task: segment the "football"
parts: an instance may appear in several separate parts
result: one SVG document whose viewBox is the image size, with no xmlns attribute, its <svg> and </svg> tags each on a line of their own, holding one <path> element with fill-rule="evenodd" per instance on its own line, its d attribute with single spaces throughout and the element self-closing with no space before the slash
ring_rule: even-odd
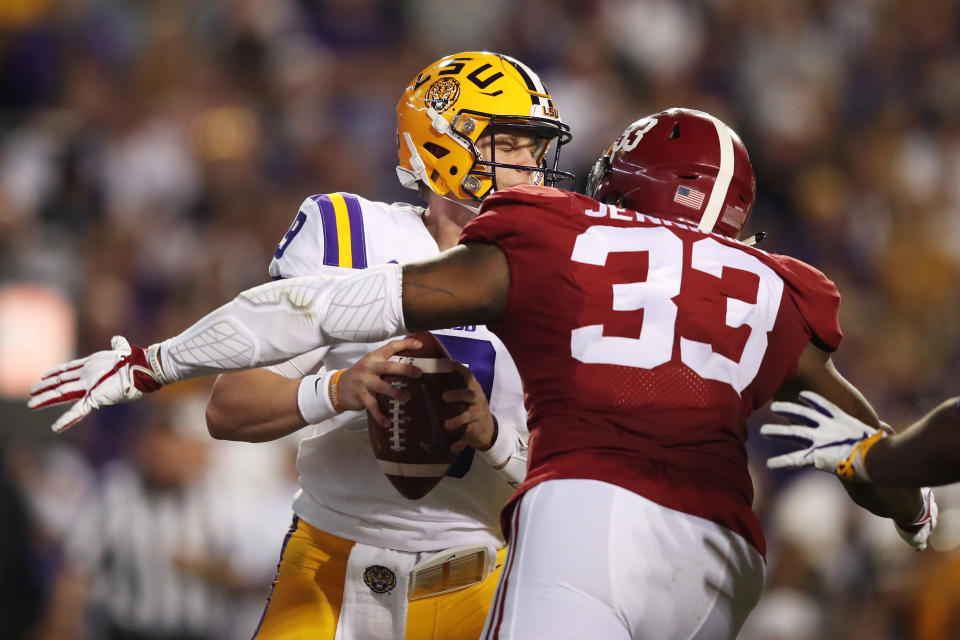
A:
<svg viewBox="0 0 960 640">
<path fill-rule="evenodd" d="M 385 374 L 382 379 L 393 385 L 403 387 L 411 393 L 411 399 L 403 405 L 381 394 L 377 397 L 379 408 L 391 421 L 390 429 L 382 427 L 368 414 L 368 429 L 374 454 L 380 468 L 399 493 L 408 499 L 415 500 L 424 497 L 443 479 L 456 457 L 448 448 L 463 435 L 463 429 L 449 431 L 443 428 L 444 421 L 463 412 L 467 406 L 462 403 L 446 403 L 441 396 L 445 391 L 465 388 L 466 384 L 438 339 L 427 331 L 413 336 L 422 342 L 422 348 L 398 352 L 392 359 L 412 364 L 424 372 L 419 379 Z"/>
</svg>

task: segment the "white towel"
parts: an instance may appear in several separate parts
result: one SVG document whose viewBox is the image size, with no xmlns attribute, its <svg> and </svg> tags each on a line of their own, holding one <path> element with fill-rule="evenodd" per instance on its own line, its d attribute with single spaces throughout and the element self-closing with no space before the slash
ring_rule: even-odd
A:
<svg viewBox="0 0 960 640">
<path fill-rule="evenodd" d="M 358 543 L 353 546 L 348 559 L 343 601 L 338 623 L 335 640 L 404 640 L 408 601 L 409 576 L 418 554 L 385 549 Z"/>
</svg>

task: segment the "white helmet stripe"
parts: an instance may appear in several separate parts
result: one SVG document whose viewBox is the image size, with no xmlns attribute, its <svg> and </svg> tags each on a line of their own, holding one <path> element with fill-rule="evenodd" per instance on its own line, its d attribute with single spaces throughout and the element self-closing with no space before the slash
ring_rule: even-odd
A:
<svg viewBox="0 0 960 640">
<path fill-rule="evenodd" d="M 698 227 L 701 231 L 712 232 L 723 207 L 733 174 L 734 166 L 734 155 L 733 144 L 729 129 L 724 123 L 709 114 L 698 112 L 712 121 L 717 131 L 720 150 L 720 167 L 705 210 Z"/>
<path fill-rule="evenodd" d="M 521 74 L 525 76 L 525 80 L 529 80 L 532 85 L 533 90 L 539 93 L 547 93 L 544 86 L 535 72 L 522 62 L 509 56 L 502 56 L 508 61 L 514 65 Z"/>
<path fill-rule="evenodd" d="M 509 56 L 503 55 L 502 57 L 515 67 L 525 81 L 529 90 L 536 94 L 532 98 L 544 108 L 551 108 L 553 102 L 543 96 L 548 95 L 545 87 L 537 74 L 531 69 L 523 63 Z"/>
</svg>

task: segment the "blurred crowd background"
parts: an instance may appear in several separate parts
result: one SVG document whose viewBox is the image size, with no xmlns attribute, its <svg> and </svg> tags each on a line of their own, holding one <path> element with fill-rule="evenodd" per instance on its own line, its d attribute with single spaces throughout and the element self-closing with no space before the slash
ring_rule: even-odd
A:
<svg viewBox="0 0 960 640">
<path fill-rule="evenodd" d="M 60 437 L 49 433 L 54 413 L 27 414 L 23 404 L 29 386 L 49 365 L 105 347 L 115 333 L 143 345 L 174 333 L 242 289 L 266 281 L 269 258 L 306 195 L 346 190 L 384 201 L 416 201 L 396 180 L 395 103 L 409 80 L 433 59 L 457 51 L 482 48 L 515 56 L 539 72 L 575 137 L 560 162 L 582 176 L 627 123 L 672 105 L 705 109 L 741 133 L 758 175 L 758 200 L 747 232 L 768 231 L 762 248 L 802 258 L 829 274 L 842 292 L 841 323 L 846 337 L 835 359 L 840 370 L 866 393 L 886 421 L 900 428 L 958 390 L 960 363 L 960 10 L 957 0 L 705 0 L 701 2 L 642 0 L 0 0 L 0 638 L 247 638 L 253 631 L 269 589 L 295 489 L 293 441 L 255 445 L 212 441 L 202 415 L 210 380 L 170 388 L 145 402 L 101 411 Z M 747 640 L 944 640 L 960 638 L 960 494 L 940 489 L 941 523 L 931 551 L 916 555 L 895 536 L 891 525 L 858 511 L 830 477 L 814 472 L 769 474 L 762 461 L 777 448 L 755 436 L 750 441 L 757 501 L 769 538 L 767 586 L 741 637 Z"/>
</svg>

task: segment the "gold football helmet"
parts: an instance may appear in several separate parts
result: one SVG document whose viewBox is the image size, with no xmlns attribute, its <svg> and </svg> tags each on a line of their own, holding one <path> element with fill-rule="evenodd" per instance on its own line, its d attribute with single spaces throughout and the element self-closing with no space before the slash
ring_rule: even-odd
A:
<svg viewBox="0 0 960 640">
<path fill-rule="evenodd" d="M 487 52 L 464 52 L 445 57 L 423 70 L 405 90 L 398 104 L 398 177 L 405 187 L 417 189 L 420 182 L 438 195 L 478 201 L 496 189 L 495 167 L 532 170 L 538 174 L 537 178 L 549 186 L 559 180 L 572 180 L 574 175 L 557 169 L 560 148 L 572 138 L 569 126 L 563 123 L 551 97 L 536 74 L 521 62 L 504 55 Z M 480 136 L 502 130 L 534 134 L 542 142 L 535 155 L 539 166 L 529 167 L 495 162 L 495 145 L 491 145 L 491 159 L 483 160 L 476 146 Z M 552 140 L 556 141 L 551 166 L 544 161 Z"/>
</svg>

